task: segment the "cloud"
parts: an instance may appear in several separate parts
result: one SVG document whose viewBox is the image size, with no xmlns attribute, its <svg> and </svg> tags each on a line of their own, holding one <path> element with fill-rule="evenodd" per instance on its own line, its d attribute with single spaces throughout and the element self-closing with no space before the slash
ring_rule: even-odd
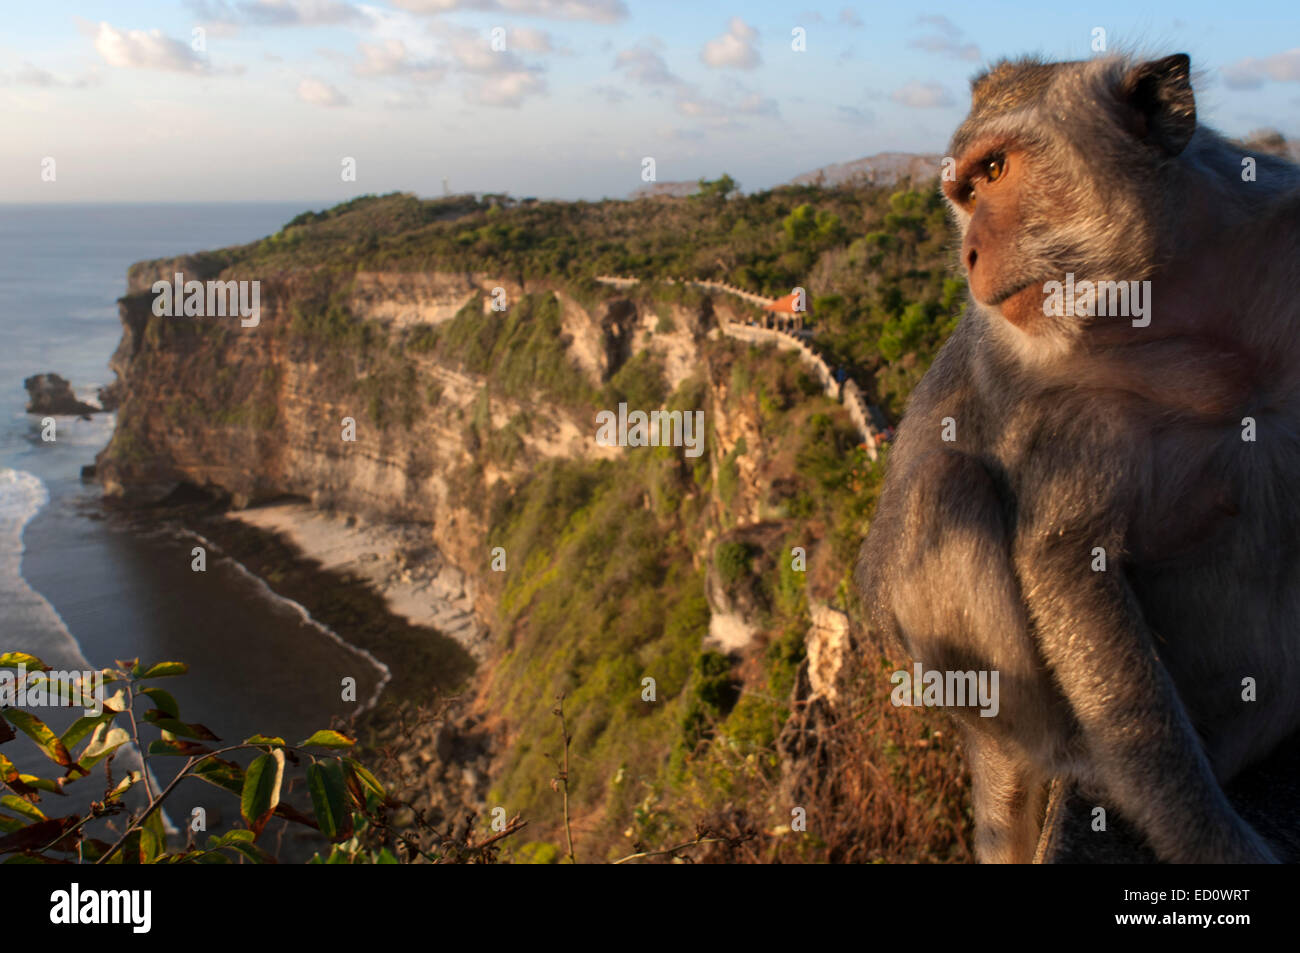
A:
<svg viewBox="0 0 1300 953">
<path fill-rule="evenodd" d="M 481 32 L 455 27 L 449 27 L 443 31 L 443 43 L 457 71 L 469 76 L 463 92 L 467 101 L 475 105 L 517 108 L 527 96 L 543 93 L 547 89 L 542 67 L 526 64 L 516 53 L 509 49 L 509 33 L 507 37 L 507 49 L 498 51 L 492 49 L 488 37 Z M 537 43 L 537 37 L 530 37 L 531 42 Z"/>
<path fill-rule="evenodd" d="M 109 66 L 120 68 L 160 70 L 201 74 L 210 72 L 209 64 L 188 45 L 165 36 L 160 30 L 119 30 L 105 22 L 99 22 L 94 41 L 95 49 Z"/>
<path fill-rule="evenodd" d="M 953 105 L 953 101 L 947 90 L 939 84 L 930 82 L 917 82 L 913 81 L 892 92 L 889 97 L 895 102 L 911 108 L 941 108 Z"/>
<path fill-rule="evenodd" d="M 24 61 L 17 72 L 13 74 L 12 81 L 17 85 L 40 87 L 50 88 L 61 84 L 52 73 L 34 66 L 28 62 Z"/>
<path fill-rule="evenodd" d="M 389 39 L 376 43 L 360 43 L 361 62 L 353 66 L 353 73 L 359 76 L 402 76 L 421 82 L 439 82 L 447 73 L 446 67 L 431 59 L 418 59 L 413 56 L 402 40 Z"/>
<path fill-rule="evenodd" d="M 943 15 L 924 15 L 917 18 L 917 23 L 930 28 L 930 32 L 909 42 L 909 46 L 923 51 L 952 57 L 959 60 L 977 62 L 982 58 L 978 44 L 963 41 L 963 32 Z"/>
<path fill-rule="evenodd" d="M 507 36 L 507 48 L 539 53 L 549 53 L 555 50 L 550 35 L 543 31 L 530 28 L 515 28 L 509 30 Z"/>
<path fill-rule="evenodd" d="M 233 3 L 228 0 L 187 0 L 186 6 L 200 19 L 210 23 L 228 25 L 245 24 L 276 27 L 346 25 L 364 18 L 364 14 L 360 9 L 341 0 L 245 0 Z"/>
<path fill-rule="evenodd" d="M 753 44 L 758 33 L 737 16 L 730 20 L 728 31 L 721 36 L 705 44 L 701 54 L 702 61 L 707 65 L 714 68 L 752 69 L 761 64 L 761 57 Z"/>
<path fill-rule="evenodd" d="M 679 89 L 675 104 L 677 110 L 681 115 L 701 121 L 712 129 L 744 128 L 738 117 L 746 116 L 779 117 L 779 110 L 776 100 L 736 84 L 723 101 L 703 95 L 697 90 L 685 86 Z"/>
<path fill-rule="evenodd" d="M 558 19 L 611 23 L 620 22 L 628 17 L 628 9 L 621 0 L 393 0 L 396 6 L 415 13 L 437 14 L 466 10 Z"/>
<path fill-rule="evenodd" d="M 751 93 L 742 98 L 735 106 L 736 111 L 744 114 L 776 117 L 780 114 L 775 98 L 765 97 L 758 93 Z"/>
<path fill-rule="evenodd" d="M 869 110 L 865 110 L 857 107 L 840 105 L 836 107 L 838 117 L 843 121 L 855 124 L 869 124 L 875 122 L 875 115 Z"/>
<path fill-rule="evenodd" d="M 350 100 L 335 87 L 315 78 L 305 78 L 300 83 L 297 90 L 299 98 L 306 103 L 328 107 L 338 107 L 348 105 Z"/>
<path fill-rule="evenodd" d="M 546 80 L 535 71 L 519 70 L 489 76 L 470 85 L 466 90 L 466 97 L 469 102 L 480 105 L 511 108 L 517 108 L 527 96 L 544 92 L 546 88 Z"/>
<path fill-rule="evenodd" d="M 617 87 L 605 85 L 601 85 L 592 87 L 592 91 L 603 98 L 606 102 L 612 105 L 616 105 L 630 98 L 630 95 L 625 91 Z"/>
<path fill-rule="evenodd" d="M 671 86 L 680 85 L 682 81 L 668 69 L 664 59 L 656 52 L 644 46 L 637 46 L 619 53 L 615 61 L 615 68 L 624 70 L 629 79 L 636 83 L 647 86 L 662 85 Z"/>
<path fill-rule="evenodd" d="M 1248 57 L 1221 69 L 1226 87 L 1234 89 L 1254 89 L 1262 86 L 1264 82 L 1270 80 L 1278 82 L 1300 82 L 1300 47 L 1262 58 Z"/>
<path fill-rule="evenodd" d="M 841 25 L 851 28 L 859 28 L 863 26 L 863 21 L 851 7 L 843 7 L 839 14 L 839 21 Z"/>
</svg>

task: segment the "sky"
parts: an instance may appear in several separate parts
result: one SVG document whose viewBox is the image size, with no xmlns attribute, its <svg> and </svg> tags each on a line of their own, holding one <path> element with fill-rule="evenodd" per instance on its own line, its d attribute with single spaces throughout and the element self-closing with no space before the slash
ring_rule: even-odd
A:
<svg viewBox="0 0 1300 953">
<path fill-rule="evenodd" d="M 647 156 L 660 183 L 731 174 L 746 191 L 766 188 L 825 165 L 888 151 L 940 152 L 968 108 L 970 77 L 1000 57 L 1038 54 L 1051 59 L 1087 59 L 1102 35 L 1107 49 L 1135 48 L 1155 56 L 1181 51 L 1191 54 L 1201 120 L 1232 136 L 1268 126 L 1300 139 L 1300 10 L 1293 0 L 1096 2 L 1054 12 L 1040 2 L 870 4 L 689 0 L 190 0 L 49 1 L 4 4 L 0 38 L 0 202 L 297 201 L 319 207 L 365 193 L 508 192 L 519 197 L 590 199 L 626 196 L 640 187 Z"/>
</svg>

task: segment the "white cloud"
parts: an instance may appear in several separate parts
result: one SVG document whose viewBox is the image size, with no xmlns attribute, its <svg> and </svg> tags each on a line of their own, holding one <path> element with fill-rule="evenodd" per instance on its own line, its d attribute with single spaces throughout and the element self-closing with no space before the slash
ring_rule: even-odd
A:
<svg viewBox="0 0 1300 953">
<path fill-rule="evenodd" d="M 910 82 L 891 93 L 890 98 L 895 102 L 911 108 L 941 108 L 953 105 L 953 101 L 947 90 L 939 84 L 930 82 Z"/>
<path fill-rule="evenodd" d="M 189 0 L 186 4 L 197 17 L 210 24 L 229 25 L 243 23 L 261 26 L 319 26 L 345 24 L 360 20 L 363 15 L 360 9 L 341 0 L 244 0 L 238 3 L 227 0 Z"/>
<path fill-rule="evenodd" d="M 753 69 L 761 63 L 761 57 L 753 45 L 758 33 L 737 16 L 730 20 L 728 31 L 721 36 L 705 44 L 700 57 L 706 65 L 715 68 Z"/>
<path fill-rule="evenodd" d="M 527 96 L 544 92 L 546 88 L 545 78 L 532 71 L 512 71 L 486 77 L 470 85 L 466 91 L 466 100 L 479 105 L 512 108 L 517 108 Z"/>
<path fill-rule="evenodd" d="M 627 6 L 620 0 L 394 0 L 395 5 L 415 13 L 436 14 L 465 10 L 492 12 L 567 20 L 578 20 L 602 23 L 612 23 L 624 20 L 628 14 Z"/>
<path fill-rule="evenodd" d="M 421 82 L 437 82 L 446 75 L 446 67 L 431 59 L 419 59 L 413 56 L 402 40 L 389 39 L 376 43 L 360 43 L 361 62 L 352 67 L 357 76 L 403 76 Z"/>
<path fill-rule="evenodd" d="M 300 83 L 297 90 L 299 98 L 306 103 L 328 107 L 336 107 L 348 105 L 349 101 L 345 95 L 335 87 L 315 78 L 305 78 Z"/>
<path fill-rule="evenodd" d="M 638 46 L 619 53 L 615 61 L 615 67 L 624 70 L 629 79 L 641 85 L 679 85 L 682 81 L 669 70 L 662 56 L 645 46 Z"/>
<path fill-rule="evenodd" d="M 95 49 L 108 65 L 119 68 L 150 69 L 200 74 L 209 72 L 209 66 L 189 45 L 163 35 L 160 30 L 119 30 L 105 22 L 100 22 L 94 40 Z"/>
<path fill-rule="evenodd" d="M 970 42 L 962 42 L 963 34 L 961 30 L 943 15 L 925 15 L 917 18 L 917 23 L 930 28 L 930 32 L 909 42 L 910 47 L 932 53 L 950 56 L 959 60 L 975 62 L 982 58 L 978 45 Z"/>
<path fill-rule="evenodd" d="M 508 31 L 507 38 L 507 48 L 539 53 L 549 53 L 555 50 L 550 36 L 544 31 L 528 28 L 515 28 Z"/>
<path fill-rule="evenodd" d="M 851 7 L 843 7 L 839 14 L 839 23 L 850 28 L 858 28 L 863 26 L 863 22 L 856 12 Z"/>
<path fill-rule="evenodd" d="M 779 115 L 778 106 L 776 100 L 769 97 L 765 97 L 758 93 L 751 93 L 740 100 L 735 107 L 738 112 L 751 115 L 760 115 L 774 117 Z"/>
<path fill-rule="evenodd" d="M 1300 82 L 1300 47 L 1262 58 L 1248 57 L 1221 69 L 1226 87 L 1234 89 L 1251 89 L 1258 88 L 1267 80 L 1279 82 Z"/>
</svg>

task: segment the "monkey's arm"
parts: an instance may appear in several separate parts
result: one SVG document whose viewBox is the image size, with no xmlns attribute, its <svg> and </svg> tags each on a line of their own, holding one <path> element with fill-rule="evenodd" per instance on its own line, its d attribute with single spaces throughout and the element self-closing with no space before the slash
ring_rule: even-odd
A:
<svg viewBox="0 0 1300 953">
<path fill-rule="evenodd" d="M 1107 571 L 1093 571 L 1090 565 L 1095 545 L 1118 554 L 1122 537 L 1095 526 L 1022 535 L 1015 558 L 1040 652 L 1064 694 L 1083 737 L 1092 782 L 1101 787 L 1121 812 L 1139 826 L 1161 858 L 1177 862 L 1270 862 L 1275 859 L 1262 839 L 1233 809 L 1216 778 L 1200 740 L 1169 675 L 1159 659 L 1155 640 L 1143 621 L 1142 611 L 1120 568 L 1112 564 Z"/>
<path fill-rule="evenodd" d="M 1008 519 L 991 476 L 976 457 L 948 448 L 913 453 L 904 433 L 857 566 L 857 580 L 876 629 L 930 671 L 998 671 L 998 708 L 995 717 L 983 717 L 975 707 L 950 709 L 961 728 L 972 779 L 976 855 L 982 863 L 1030 862 L 1037 842 L 1048 767 L 1070 729 L 1065 704 L 1046 675 L 1029 630 L 1020 589 L 1011 567 Z"/>
</svg>

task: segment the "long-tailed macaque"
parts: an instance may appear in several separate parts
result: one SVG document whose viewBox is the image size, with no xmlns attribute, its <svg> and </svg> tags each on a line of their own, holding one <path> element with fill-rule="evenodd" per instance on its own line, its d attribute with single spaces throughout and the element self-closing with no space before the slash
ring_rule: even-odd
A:
<svg viewBox="0 0 1300 953">
<path fill-rule="evenodd" d="M 888 476 L 857 567 L 857 579 L 876 625 L 931 671 L 999 671 L 1000 701 L 996 717 L 956 708 L 972 773 L 976 855 L 983 862 L 1030 862 L 1040 834 L 1048 784 L 1064 782 L 1118 811 L 1159 859 L 1172 862 L 1273 862 L 1281 854 L 1234 810 L 1222 787 L 1300 726 L 1300 168 L 1272 156 L 1249 154 L 1198 123 L 1187 55 L 1145 62 L 1119 56 L 1070 63 L 1004 62 L 974 80 L 971 112 L 954 137 L 943 188 L 961 235 L 960 258 L 972 298 L 968 310 L 912 397 L 888 462 Z"/>
</svg>

